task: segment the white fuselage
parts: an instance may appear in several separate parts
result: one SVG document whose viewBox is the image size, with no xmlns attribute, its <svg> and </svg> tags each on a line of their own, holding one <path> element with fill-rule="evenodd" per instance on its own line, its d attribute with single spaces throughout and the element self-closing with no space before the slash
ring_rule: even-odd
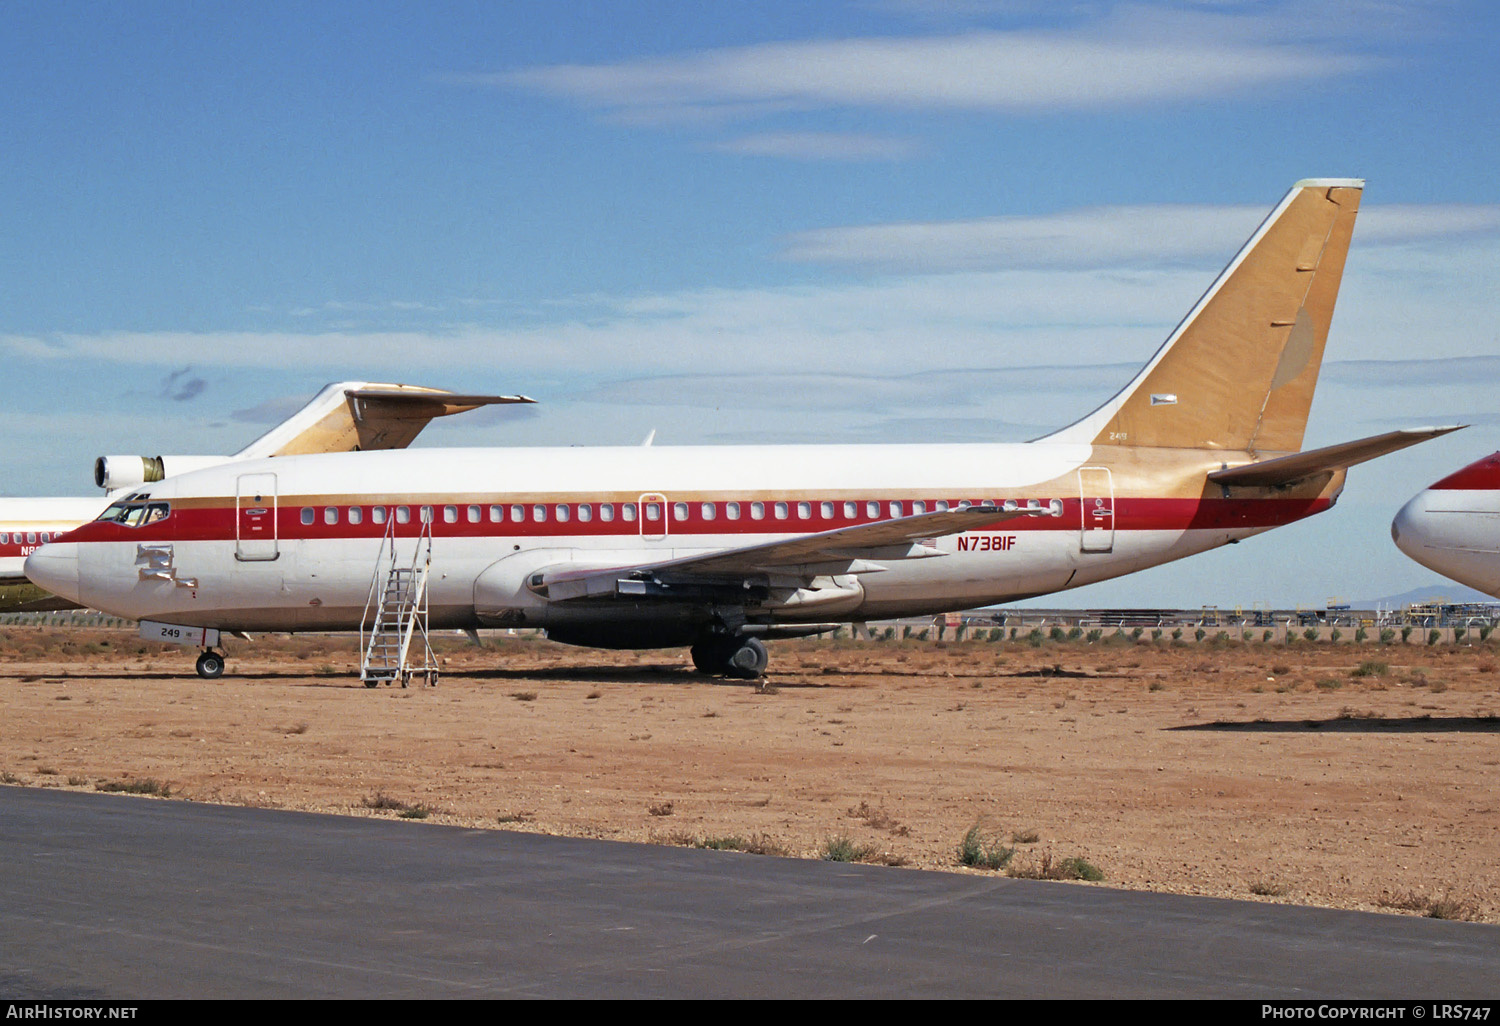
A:
<svg viewBox="0 0 1500 1026">
<path fill-rule="evenodd" d="M 1087 584 L 1215 547 L 1325 508 L 1332 500 L 1221 500 L 1202 487 L 1202 473 L 1219 465 L 1217 454 L 1188 452 L 1172 474 L 1156 468 L 1146 481 L 1089 444 L 1015 444 L 417 450 L 287 457 L 209 469 L 150 485 L 146 502 L 167 506 L 165 519 L 135 527 L 96 521 L 32 558 L 26 572 L 48 589 L 118 615 L 224 629 L 354 629 L 366 608 L 385 531 L 376 510 L 397 521 L 397 547 L 411 554 L 426 509 L 432 521 L 431 615 L 433 626 L 647 624 L 704 615 L 691 604 L 625 599 L 557 601 L 526 587 L 533 572 L 550 567 L 620 567 L 657 562 L 970 504 L 1015 502 L 1024 515 L 974 531 L 929 540 L 917 558 L 879 558 L 844 568 L 803 568 L 795 582 L 782 570 L 767 573 L 770 592 L 746 612 L 751 623 L 803 623 L 923 614 L 1000 602 Z"/>
<path fill-rule="evenodd" d="M 1413 560 L 1447 577 L 1491 595 L 1500 597 L 1500 452 L 1468 466 L 1418 494 L 1399 511 L 1392 524 L 1392 537 L 1399 548 Z"/>
</svg>

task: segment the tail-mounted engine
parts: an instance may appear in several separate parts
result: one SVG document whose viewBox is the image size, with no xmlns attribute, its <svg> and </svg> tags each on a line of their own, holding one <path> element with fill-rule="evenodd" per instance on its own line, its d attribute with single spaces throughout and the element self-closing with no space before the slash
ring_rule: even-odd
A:
<svg viewBox="0 0 1500 1026">
<path fill-rule="evenodd" d="M 177 455 L 157 456 L 110 455 L 97 458 L 94 467 L 95 485 L 110 492 L 162 480 L 167 477 L 223 464 L 228 458 L 220 456 Z"/>
</svg>

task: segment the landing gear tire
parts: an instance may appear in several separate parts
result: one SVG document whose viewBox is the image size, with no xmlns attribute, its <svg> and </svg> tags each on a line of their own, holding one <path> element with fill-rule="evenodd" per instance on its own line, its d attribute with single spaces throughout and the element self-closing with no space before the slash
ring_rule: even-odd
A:
<svg viewBox="0 0 1500 1026">
<path fill-rule="evenodd" d="M 742 679 L 757 679 L 763 675 L 768 665 L 768 652 L 763 643 L 755 638 L 743 638 L 739 646 L 733 650 L 727 661 L 726 673 L 731 676 Z"/>
<path fill-rule="evenodd" d="M 725 638 L 712 638 L 695 643 L 691 648 L 690 653 L 695 669 L 706 675 L 717 675 L 725 672 L 725 667 L 729 653 L 725 645 Z"/>
<path fill-rule="evenodd" d="M 763 643 L 757 639 L 740 636 L 716 636 L 699 641 L 691 647 L 691 656 L 695 667 L 699 672 L 709 675 L 720 675 L 743 679 L 756 679 L 763 675 L 768 663 L 768 653 Z"/>
<path fill-rule="evenodd" d="M 196 672 L 203 679 L 216 679 L 223 675 L 225 667 L 225 657 L 221 654 L 208 649 L 201 653 L 196 662 Z"/>
</svg>

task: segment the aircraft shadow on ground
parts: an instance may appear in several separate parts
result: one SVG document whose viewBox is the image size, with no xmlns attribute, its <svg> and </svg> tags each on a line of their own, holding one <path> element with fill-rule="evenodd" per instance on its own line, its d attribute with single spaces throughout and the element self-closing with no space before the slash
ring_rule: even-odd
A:
<svg viewBox="0 0 1500 1026">
<path fill-rule="evenodd" d="M 1344 716 L 1322 719 L 1232 721 L 1218 721 L 1202 724 L 1190 724 L 1167 728 L 1172 731 L 1209 731 L 1255 733 L 1307 733 L 1312 732 L 1335 733 L 1487 733 L 1500 734 L 1500 717 L 1483 715 L 1467 717 L 1446 716 L 1384 717 Z"/>
<path fill-rule="evenodd" d="M 452 676 L 475 681 L 507 681 L 516 683 L 537 682 L 618 683 L 725 686 L 755 689 L 769 685 L 779 688 L 820 688 L 828 684 L 792 680 L 773 674 L 758 681 L 704 675 L 686 667 L 658 665 L 654 666 L 602 667 L 561 667 L 530 669 L 489 668 L 456 670 Z"/>
</svg>

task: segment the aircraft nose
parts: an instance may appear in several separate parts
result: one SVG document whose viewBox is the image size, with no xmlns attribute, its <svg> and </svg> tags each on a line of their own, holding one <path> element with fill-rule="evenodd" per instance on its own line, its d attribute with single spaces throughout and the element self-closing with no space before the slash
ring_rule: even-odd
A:
<svg viewBox="0 0 1500 1026">
<path fill-rule="evenodd" d="M 1426 565 L 1428 561 L 1419 555 L 1430 542 L 1426 521 L 1427 517 L 1428 493 L 1424 491 L 1407 502 L 1398 512 L 1391 524 L 1391 533 L 1393 541 L 1400 550 L 1408 556 Z"/>
<path fill-rule="evenodd" d="M 27 578 L 40 587 L 73 602 L 80 602 L 78 544 L 71 542 L 55 542 L 41 546 L 26 559 L 23 569 Z"/>
</svg>

